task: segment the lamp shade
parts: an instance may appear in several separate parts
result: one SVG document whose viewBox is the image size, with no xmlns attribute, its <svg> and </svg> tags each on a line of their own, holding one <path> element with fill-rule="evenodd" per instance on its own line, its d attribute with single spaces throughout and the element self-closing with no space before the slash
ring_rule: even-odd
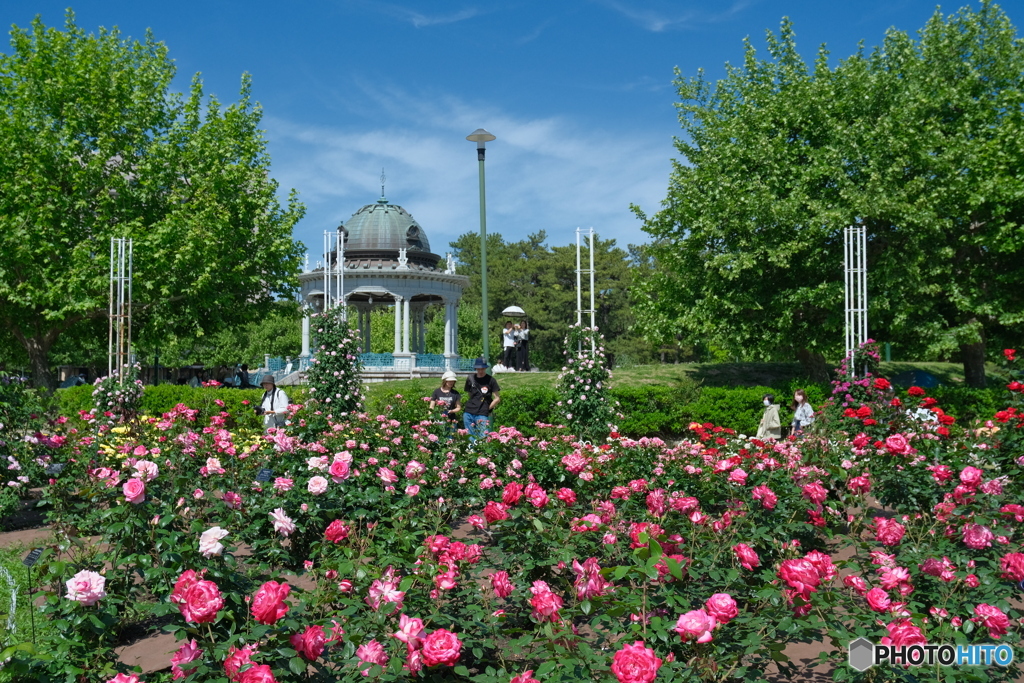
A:
<svg viewBox="0 0 1024 683">
<path fill-rule="evenodd" d="M 495 140 L 496 136 L 481 128 L 479 128 L 469 135 L 468 135 L 466 139 L 474 142 L 483 143 Z"/>
</svg>

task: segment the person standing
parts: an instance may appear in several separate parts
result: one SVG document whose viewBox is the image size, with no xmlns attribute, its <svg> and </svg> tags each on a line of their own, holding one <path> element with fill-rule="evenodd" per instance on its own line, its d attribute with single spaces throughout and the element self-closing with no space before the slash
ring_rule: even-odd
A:
<svg viewBox="0 0 1024 683">
<path fill-rule="evenodd" d="M 267 374 L 262 378 L 261 385 L 264 391 L 260 406 L 256 409 L 257 415 L 262 415 L 264 419 L 264 429 L 274 428 L 284 429 L 288 412 L 288 398 L 284 391 L 276 386 L 276 382 L 273 374 Z"/>
<path fill-rule="evenodd" d="M 524 319 L 521 325 L 516 325 L 517 330 L 516 359 L 516 370 L 526 372 L 530 371 L 529 354 L 529 329 L 528 322 Z"/>
<path fill-rule="evenodd" d="M 777 440 L 781 438 L 781 423 L 779 411 L 779 405 L 774 403 L 774 395 L 770 394 L 766 394 L 763 398 L 763 402 L 765 409 L 756 436 L 757 439 L 767 439 L 769 438 Z"/>
<path fill-rule="evenodd" d="M 441 379 L 441 386 L 433 391 L 430 397 L 431 408 L 439 408 L 443 419 L 454 422 L 458 416 L 454 414 L 461 410 L 461 395 L 454 387 L 457 380 L 457 376 L 454 372 L 449 370 L 444 373 Z"/>
<path fill-rule="evenodd" d="M 793 434 L 801 434 L 803 430 L 814 422 L 814 412 L 812 407 L 808 402 L 806 392 L 802 389 L 795 392 L 792 407 L 794 411 L 794 416 L 792 424 Z"/>
<path fill-rule="evenodd" d="M 506 371 L 514 370 L 515 362 L 515 347 L 516 339 L 513 324 L 510 320 L 506 324 L 502 333 L 503 343 L 503 353 L 502 364 Z"/>
<path fill-rule="evenodd" d="M 485 372 L 488 366 L 486 361 L 482 358 L 477 358 L 474 362 L 475 375 L 468 376 L 464 388 L 464 392 L 467 396 L 467 400 L 463 410 L 463 421 L 465 429 L 469 432 L 471 443 L 483 437 L 490 428 L 490 414 L 500 402 L 500 388 L 495 378 Z"/>
</svg>

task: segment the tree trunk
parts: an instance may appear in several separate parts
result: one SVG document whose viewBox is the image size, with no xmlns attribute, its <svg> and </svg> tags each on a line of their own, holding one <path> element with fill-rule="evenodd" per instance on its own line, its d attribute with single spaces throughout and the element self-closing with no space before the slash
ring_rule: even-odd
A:
<svg viewBox="0 0 1024 683">
<path fill-rule="evenodd" d="M 27 336 L 15 326 L 12 331 L 14 335 L 22 344 L 28 354 L 33 376 L 33 384 L 37 388 L 52 392 L 57 386 L 54 376 L 49 367 L 48 354 L 51 347 L 60 331 L 51 330 L 40 336 Z"/>
<path fill-rule="evenodd" d="M 809 379 L 813 382 L 818 383 L 827 383 L 831 381 L 830 370 L 824 357 L 821 353 L 802 348 L 797 351 L 797 357 Z"/>
<path fill-rule="evenodd" d="M 987 384 L 985 368 L 985 344 L 983 340 L 976 343 L 970 344 L 961 344 L 960 348 L 964 371 L 965 381 L 966 386 L 973 388 L 985 388 Z"/>
</svg>

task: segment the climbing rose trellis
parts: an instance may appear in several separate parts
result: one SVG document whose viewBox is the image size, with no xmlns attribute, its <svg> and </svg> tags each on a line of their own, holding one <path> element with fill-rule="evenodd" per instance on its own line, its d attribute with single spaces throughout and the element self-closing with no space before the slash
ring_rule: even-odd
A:
<svg viewBox="0 0 1024 683">
<path fill-rule="evenodd" d="M 311 326 L 314 331 L 317 346 L 307 376 L 311 401 L 319 406 L 320 411 L 333 416 L 340 417 L 358 410 L 363 400 L 359 338 L 357 332 L 349 327 L 341 315 L 341 309 L 337 308 L 311 316 Z"/>
</svg>

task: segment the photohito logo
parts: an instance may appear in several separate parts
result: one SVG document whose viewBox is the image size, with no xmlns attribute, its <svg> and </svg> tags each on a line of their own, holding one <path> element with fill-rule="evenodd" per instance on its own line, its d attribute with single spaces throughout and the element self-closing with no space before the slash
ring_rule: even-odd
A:
<svg viewBox="0 0 1024 683">
<path fill-rule="evenodd" d="M 875 665 L 884 663 L 915 666 L 939 664 L 945 666 L 988 666 L 995 665 L 1005 667 L 1013 662 L 1014 656 L 1012 646 L 1005 644 L 952 645 L 948 644 L 921 644 L 897 646 L 885 645 L 876 645 L 862 636 L 848 645 L 848 661 L 852 669 L 863 671 Z"/>
</svg>

